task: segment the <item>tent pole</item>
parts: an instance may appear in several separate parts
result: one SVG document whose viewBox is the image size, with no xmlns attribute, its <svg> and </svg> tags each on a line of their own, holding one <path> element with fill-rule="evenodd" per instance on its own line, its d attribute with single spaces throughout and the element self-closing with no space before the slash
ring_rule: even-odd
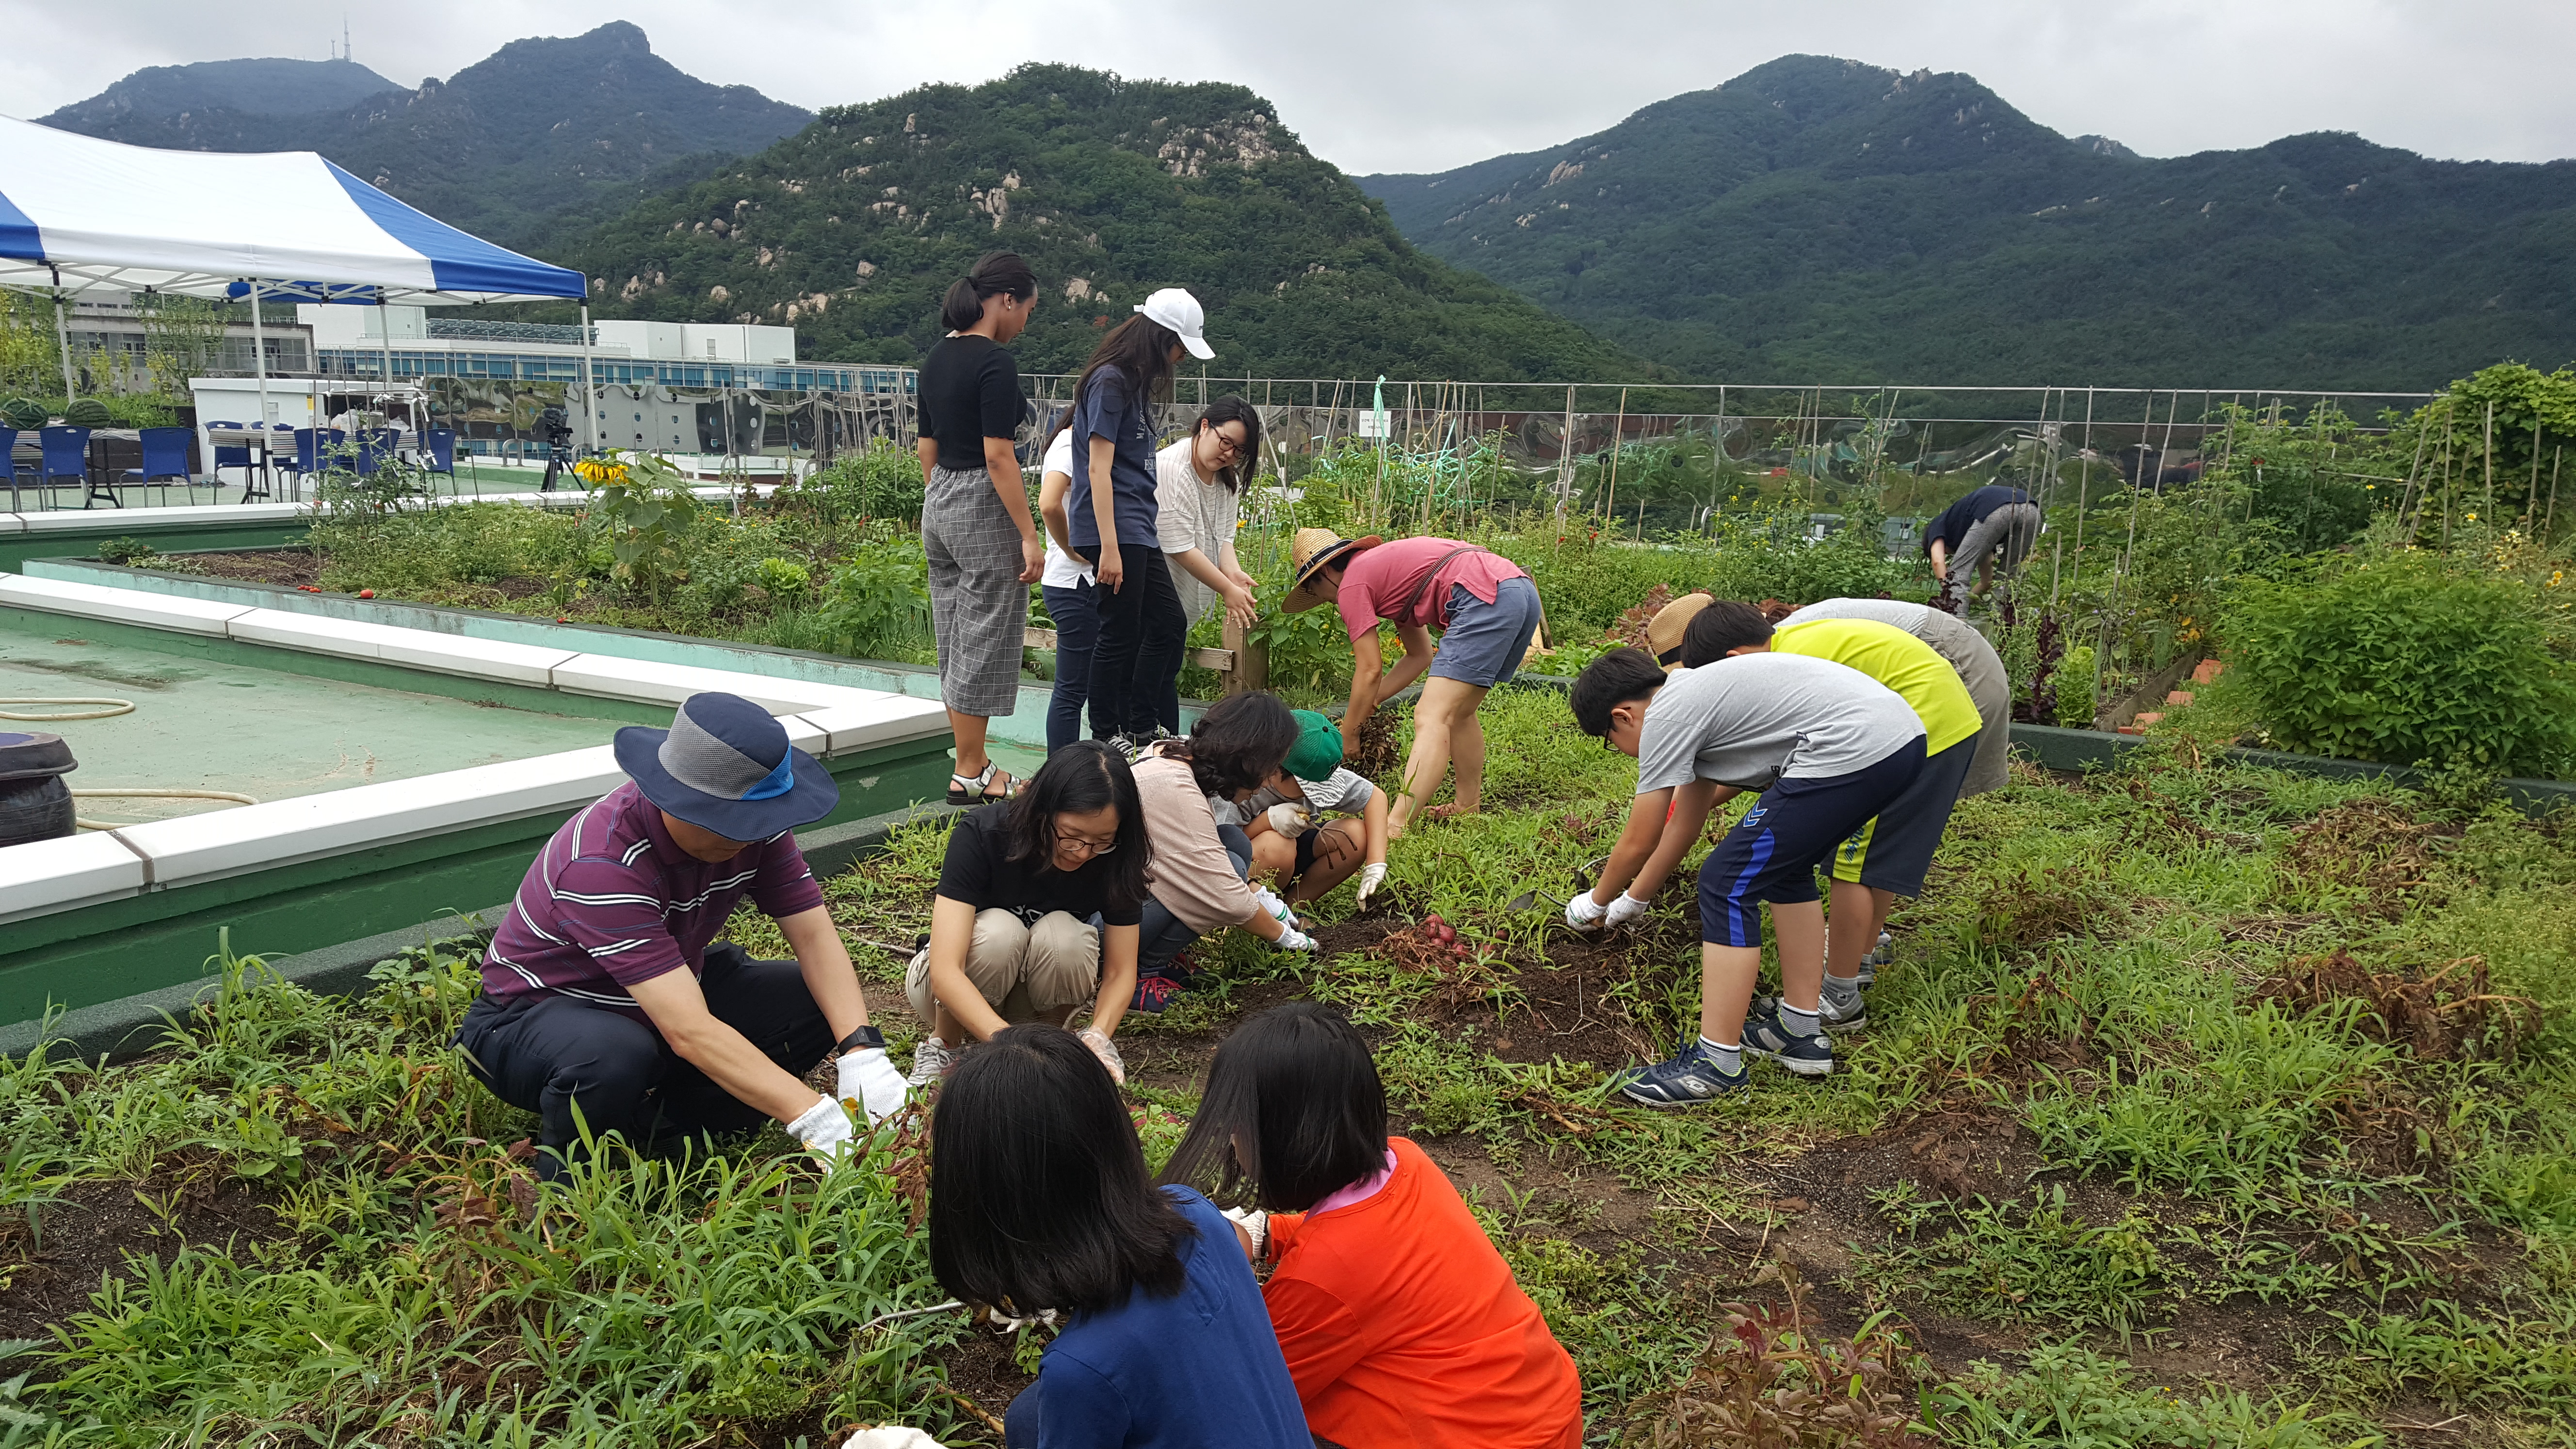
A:
<svg viewBox="0 0 2576 1449">
<path fill-rule="evenodd" d="M 599 400 L 592 351 L 592 336 L 590 310 L 585 300 L 580 309 L 582 360 L 582 379 L 587 399 L 587 430 L 589 434 L 588 449 L 595 456 L 601 448 L 601 434 L 599 426 Z"/>
<path fill-rule="evenodd" d="M 273 439 L 269 410 L 264 338 L 260 301 L 260 288 L 256 278 L 249 281 L 254 343 L 254 360 L 258 397 L 257 428 L 263 439 L 262 458 L 264 463 L 268 456 L 267 440 Z M 250 494 L 245 484 L 245 502 Z"/>
<path fill-rule="evenodd" d="M 391 356 L 389 315 L 380 289 L 375 304 L 378 317 L 383 368 L 382 375 L 384 390 L 381 408 L 390 426 L 391 416 L 392 392 L 394 383 Z"/>
<path fill-rule="evenodd" d="M 73 369 L 63 306 L 63 296 L 58 287 L 53 299 L 59 351 L 66 394 L 66 407 L 76 394 Z"/>
</svg>

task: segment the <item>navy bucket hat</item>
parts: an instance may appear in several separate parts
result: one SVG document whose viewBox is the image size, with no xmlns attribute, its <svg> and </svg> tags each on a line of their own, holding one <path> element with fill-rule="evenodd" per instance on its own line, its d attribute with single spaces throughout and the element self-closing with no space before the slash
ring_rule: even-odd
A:
<svg viewBox="0 0 2576 1449">
<path fill-rule="evenodd" d="M 670 730 L 628 725 L 614 734 L 614 757 L 650 802 L 677 818 L 731 840 L 752 844 L 825 817 L 840 803 L 837 784 L 817 759 L 789 745 L 784 728 L 759 706 L 734 694 L 711 692 L 692 695 L 680 705 Z"/>
</svg>

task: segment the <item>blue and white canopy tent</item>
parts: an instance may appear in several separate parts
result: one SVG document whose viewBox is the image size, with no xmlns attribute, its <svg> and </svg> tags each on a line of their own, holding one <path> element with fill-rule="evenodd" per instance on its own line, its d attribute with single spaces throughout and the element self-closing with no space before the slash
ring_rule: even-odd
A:
<svg viewBox="0 0 2576 1449">
<path fill-rule="evenodd" d="M 353 304 L 583 300 L 584 374 L 589 387 L 587 284 L 583 274 L 510 252 L 423 214 L 312 152 L 242 154 L 160 150 L 113 143 L 0 115 L 0 287 L 53 296 L 68 395 L 73 377 L 61 302 L 82 293 L 161 293 L 252 302 L 255 362 L 266 419 L 266 357 L 257 304 L 263 300 Z"/>
</svg>

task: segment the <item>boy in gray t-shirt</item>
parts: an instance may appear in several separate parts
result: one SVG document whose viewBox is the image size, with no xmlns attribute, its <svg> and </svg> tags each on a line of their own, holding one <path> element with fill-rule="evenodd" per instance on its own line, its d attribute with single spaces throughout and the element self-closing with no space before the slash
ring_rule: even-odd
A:
<svg viewBox="0 0 2576 1449">
<path fill-rule="evenodd" d="M 1579 727 L 1639 759 L 1638 787 L 1628 824 L 1595 886 L 1567 905 L 1567 923 L 1582 932 L 1633 920 L 1686 853 L 1713 804 L 1749 789 L 1763 793 L 1705 860 L 1698 875 L 1703 949 L 1702 1013 L 1698 1038 L 1671 1060 L 1634 1073 L 1620 1084 L 1624 1096 L 1647 1105 L 1689 1105 L 1744 1086 L 1743 1053 L 1766 1056 L 1802 1076 L 1831 1072 L 1831 1047 L 1815 1014 L 1778 1006 L 1747 1016 L 1761 965 L 1761 903 L 1770 902 L 1784 960 L 1823 962 L 1825 926 L 1815 871 L 1845 838 L 1901 795 L 1924 767 L 1926 738 L 1921 720 L 1901 697 L 1865 674 L 1829 661 L 1779 654 L 1749 654 L 1669 675 L 1644 651 L 1623 648 L 1594 661 L 1577 680 L 1569 696 Z"/>
</svg>

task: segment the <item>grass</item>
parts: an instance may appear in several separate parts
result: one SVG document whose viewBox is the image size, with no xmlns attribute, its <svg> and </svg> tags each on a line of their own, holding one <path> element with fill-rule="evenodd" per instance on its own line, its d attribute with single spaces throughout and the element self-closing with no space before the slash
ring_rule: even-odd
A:
<svg viewBox="0 0 2576 1449">
<path fill-rule="evenodd" d="M 1844 1069 L 1820 1084 L 1762 1070 L 1742 1097 L 1680 1115 L 1625 1106 L 1612 1075 L 1669 1047 L 1695 1010 L 1697 939 L 1678 889 L 1629 937 L 1588 943 L 1509 901 L 1534 887 L 1560 895 L 1615 835 L 1634 767 L 1568 728 L 1559 696 L 1527 690 L 1493 700 L 1487 813 L 1414 831 L 1394 852 L 1391 911 L 1353 917 L 1347 890 L 1323 903 L 1325 954 L 1292 958 L 1237 936 L 1201 946 L 1208 986 L 1121 1031 L 1149 1152 L 1175 1142 L 1212 1046 L 1244 1012 L 1293 995 L 1341 1003 L 1371 1036 L 1399 1123 L 1446 1168 L 1584 1373 L 1589 1443 L 1740 1443 L 1748 1414 L 1776 1444 L 2349 1446 L 2390 1441 L 2566 1445 L 2576 1410 L 2576 983 L 2576 832 L 2567 820 L 2456 811 L 2379 786 L 2211 766 L 2150 745 L 2121 772 L 2073 782 L 2030 775 L 1961 807 L 1926 898 L 1899 912 L 1899 955 L 1871 992 L 1872 1029 L 1837 1041 Z M 319 1001 L 236 962 L 226 991 L 145 1061 L 103 1068 L 37 1054 L 0 1071 L 0 1265 L 44 1339 L 0 1379 L 0 1443 L 819 1444 L 834 1425 L 886 1418 L 985 1443 L 959 1392 L 997 1409 L 1038 1346 L 971 1338 L 954 1314 L 862 1327 L 887 1310 L 937 1302 L 897 1172 L 815 1175 L 773 1130 L 695 1162 L 626 1162 L 562 1192 L 537 1189 L 507 1147 L 528 1125 L 462 1074 L 441 1044 L 472 992 L 468 957 L 439 945 L 413 953 L 364 998 Z M 947 838 L 925 824 L 824 886 L 901 1058 L 918 1029 L 892 1004 Z M 2457 1029 L 2431 1050 L 2387 1021 L 2393 999 L 2285 982 L 2422 981 L 2473 955 L 2501 1008 L 2437 983 L 2418 994 Z M 1479 949 L 1464 969 L 1405 970 L 1388 931 L 1435 909 Z M 132 1257 L 66 1246 L 118 1212 Z M 766 922 L 744 915 L 733 931 L 755 954 L 783 949 Z"/>
</svg>

